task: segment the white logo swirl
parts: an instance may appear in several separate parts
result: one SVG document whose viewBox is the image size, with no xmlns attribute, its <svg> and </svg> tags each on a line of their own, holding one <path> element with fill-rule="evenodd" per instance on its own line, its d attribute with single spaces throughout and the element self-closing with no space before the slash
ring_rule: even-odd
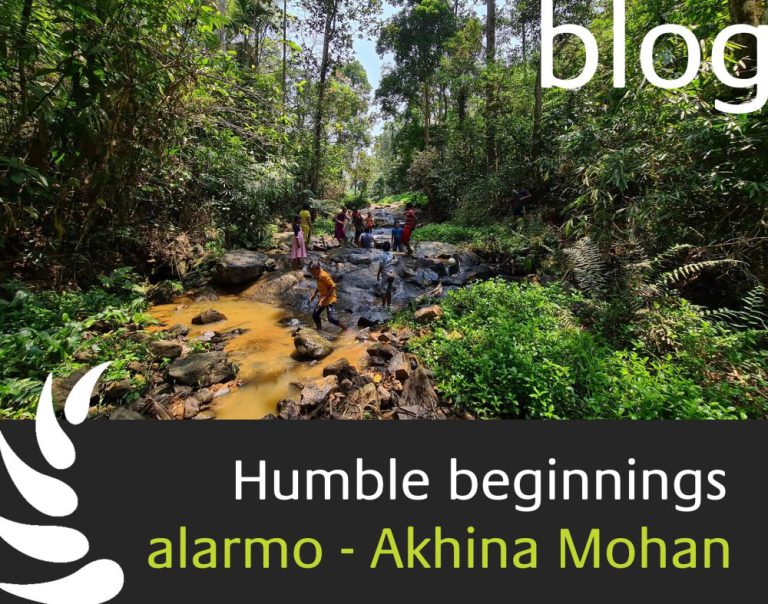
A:
<svg viewBox="0 0 768 604">
<path fill-rule="evenodd" d="M 30 584 L 12 584 L 0 583 L 0 590 L 27 600 L 41 604 L 102 604 L 116 597 L 124 586 L 124 573 L 115 561 L 105 559 L 88 563 L 77 571 L 60 579 L 44 583 Z M 0 517 L 0 538 L 21 553 L 38 560 L 53 563 L 71 563 L 83 559 L 89 552 L 89 540 L 77 530 L 61 526 L 22 524 Z M 24 499 L 41 514 L 57 518 L 69 516 L 78 508 L 78 497 L 74 490 L 64 482 L 35 470 L 18 457 L 0 431 L 0 455 L 14 484 Z M 45 459 L 56 470 L 68 469 L 74 464 L 76 457 L 75 448 L 55 417 L 52 395 L 52 376 L 49 375 L 42 391 L 36 416 L 36 435 L 38 444 Z M 105 363 L 91 370 L 80 379 L 68 396 L 65 407 L 65 417 L 70 424 L 79 425 L 86 419 L 92 392 L 99 378 L 110 363 Z"/>
</svg>

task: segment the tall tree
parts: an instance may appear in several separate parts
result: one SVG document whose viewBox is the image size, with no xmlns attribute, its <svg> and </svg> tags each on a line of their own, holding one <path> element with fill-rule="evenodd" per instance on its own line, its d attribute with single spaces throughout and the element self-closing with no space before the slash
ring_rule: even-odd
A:
<svg viewBox="0 0 768 604">
<path fill-rule="evenodd" d="M 376 50 L 382 55 L 391 52 L 395 57 L 395 66 L 385 73 L 377 94 L 386 110 L 403 101 L 413 105 L 418 105 L 422 114 L 423 140 L 425 149 L 431 145 L 432 91 L 436 73 L 444 54 L 447 43 L 456 30 L 456 19 L 451 4 L 446 0 L 409 0 L 407 5 L 387 22 L 379 37 Z"/>
<path fill-rule="evenodd" d="M 497 19 L 496 0 L 487 0 L 486 33 L 486 66 L 487 72 L 486 95 L 486 146 L 487 168 L 489 172 L 495 172 L 497 168 L 496 125 L 495 73 L 496 53 L 496 23 Z"/>
<path fill-rule="evenodd" d="M 332 67 L 339 59 L 343 59 L 352 47 L 353 36 L 352 25 L 359 32 L 365 32 L 372 26 L 370 16 L 379 13 L 381 4 L 380 0 L 302 0 L 302 5 L 307 12 L 306 25 L 310 31 L 321 32 L 322 40 L 322 49 L 318 67 L 310 168 L 309 181 L 310 187 L 315 194 L 320 193 L 323 149 L 325 111 L 327 88 Z"/>
</svg>

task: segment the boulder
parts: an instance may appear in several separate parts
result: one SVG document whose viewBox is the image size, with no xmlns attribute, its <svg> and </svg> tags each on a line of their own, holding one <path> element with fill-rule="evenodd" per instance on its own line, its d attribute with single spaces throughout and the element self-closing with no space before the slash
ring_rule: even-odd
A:
<svg viewBox="0 0 768 604">
<path fill-rule="evenodd" d="M 320 360 L 326 357 L 332 353 L 333 349 L 332 343 L 317 332 L 312 330 L 301 329 L 295 334 L 294 341 L 294 345 L 296 349 L 296 357 L 303 360 Z"/>
<path fill-rule="evenodd" d="M 415 314 L 415 320 L 420 323 L 425 323 L 441 318 L 443 315 L 443 311 L 441 307 L 437 305 L 432 306 L 424 307 L 417 310 Z"/>
<path fill-rule="evenodd" d="M 323 370 L 323 377 L 332 376 L 336 376 L 351 366 L 347 358 L 342 358 L 337 361 L 327 366 Z"/>
<path fill-rule="evenodd" d="M 184 359 L 177 359 L 168 367 L 168 374 L 173 380 L 182 384 L 198 387 L 205 387 L 233 379 L 237 372 L 235 365 L 228 361 L 227 356 L 224 352 L 205 352 L 190 355 Z"/>
<path fill-rule="evenodd" d="M 264 273 L 274 271 L 276 267 L 276 262 L 265 254 L 248 250 L 235 250 L 225 253 L 217 268 L 217 280 L 226 285 L 237 285 L 254 281 L 260 278 Z"/>
<path fill-rule="evenodd" d="M 279 306 L 284 304 L 290 302 L 292 290 L 304 281 L 304 274 L 300 271 L 294 271 L 286 273 L 278 273 L 265 275 L 241 294 L 242 297 L 252 300 L 268 304 Z"/>
<path fill-rule="evenodd" d="M 181 356 L 183 351 L 183 346 L 181 342 L 172 340 L 158 340 L 150 343 L 149 348 L 155 359 L 175 359 Z"/>
<path fill-rule="evenodd" d="M 419 407 L 424 410 L 424 414 L 432 413 L 436 411 L 438 403 L 438 396 L 434 384 L 431 373 L 423 367 L 418 367 L 415 371 L 411 372 L 409 379 L 405 382 L 401 396 L 400 407 Z"/>
<path fill-rule="evenodd" d="M 320 405 L 330 393 L 338 389 L 338 379 L 334 374 L 329 376 L 306 383 L 302 390 L 300 404 L 303 407 Z"/>
<path fill-rule="evenodd" d="M 226 320 L 227 318 L 225 315 L 214 309 L 208 309 L 199 314 L 192 318 L 192 324 L 197 325 L 205 325 Z"/>
<path fill-rule="evenodd" d="M 405 353 L 400 353 L 391 359 L 389 366 L 389 372 L 399 381 L 403 383 L 407 380 L 418 365 L 413 356 Z"/>
<path fill-rule="evenodd" d="M 388 362 L 398 354 L 398 350 L 391 345 L 378 342 L 367 349 L 368 354 L 373 358 Z"/>
</svg>

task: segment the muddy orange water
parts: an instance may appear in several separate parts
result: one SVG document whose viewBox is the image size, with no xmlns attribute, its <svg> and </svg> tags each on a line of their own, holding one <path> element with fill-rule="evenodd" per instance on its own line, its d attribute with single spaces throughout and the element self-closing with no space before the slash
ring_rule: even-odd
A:
<svg viewBox="0 0 768 604">
<path fill-rule="evenodd" d="M 353 364 L 360 366 L 367 346 L 354 340 L 354 332 L 345 332 L 334 341 L 334 352 L 321 362 L 313 364 L 295 361 L 291 356 L 294 346 L 290 328 L 279 323 L 288 313 L 280 308 L 234 296 L 223 296 L 216 302 L 193 302 L 188 299 L 180 299 L 174 304 L 154 306 L 149 313 L 168 327 L 178 323 L 190 327 L 190 341 L 207 331 L 223 332 L 239 328 L 249 330 L 230 341 L 225 349 L 240 368 L 238 378 L 244 384 L 235 391 L 216 399 L 212 408 L 218 419 L 259 419 L 275 411 L 277 402 L 284 398 L 298 398 L 298 390 L 293 384 L 322 376 L 323 367 L 341 358 L 346 358 Z M 191 325 L 191 318 L 209 308 L 217 309 L 227 317 L 226 321 L 203 326 Z M 337 329 L 327 326 L 328 335 L 337 334 Z"/>
</svg>

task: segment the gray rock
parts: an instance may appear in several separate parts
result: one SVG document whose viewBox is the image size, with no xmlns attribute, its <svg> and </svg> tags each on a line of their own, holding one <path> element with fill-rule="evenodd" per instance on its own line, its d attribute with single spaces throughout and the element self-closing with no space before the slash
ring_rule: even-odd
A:
<svg viewBox="0 0 768 604">
<path fill-rule="evenodd" d="M 330 375 L 323 378 L 306 383 L 302 390 L 300 404 L 302 407 L 309 406 L 315 406 L 321 404 L 330 393 L 338 389 L 339 384 L 336 375 Z"/>
<path fill-rule="evenodd" d="M 200 413 L 201 409 L 201 404 L 199 400 L 193 397 L 191 397 L 184 400 L 184 419 L 190 419 L 196 416 Z"/>
<path fill-rule="evenodd" d="M 332 376 L 336 376 L 346 369 L 350 367 L 350 362 L 346 358 L 342 358 L 337 361 L 327 366 L 323 370 L 323 377 Z"/>
<path fill-rule="evenodd" d="M 297 358 L 307 360 L 320 360 L 326 357 L 332 353 L 333 349 L 331 342 L 315 331 L 311 330 L 300 329 L 296 334 L 294 338 L 294 342 Z"/>
<path fill-rule="evenodd" d="M 190 355 L 184 359 L 178 359 L 169 366 L 168 373 L 173 380 L 179 383 L 196 387 L 206 387 L 235 378 L 237 371 L 235 365 L 228 361 L 227 356 L 224 352 L 204 352 Z"/>
<path fill-rule="evenodd" d="M 379 359 L 388 362 L 399 353 L 397 349 L 390 345 L 378 342 L 367 349 L 367 353 L 373 358 Z"/>
<path fill-rule="evenodd" d="M 262 274 L 275 270 L 276 262 L 265 254 L 248 250 L 233 250 L 225 254 L 219 264 L 217 272 L 217 277 L 220 282 L 227 285 L 235 285 L 247 283 L 257 280 Z"/>
<path fill-rule="evenodd" d="M 295 420 L 299 418 L 300 412 L 298 404 L 294 401 L 290 400 L 280 400 L 277 405 L 278 418 L 284 420 Z"/>
<path fill-rule="evenodd" d="M 165 331 L 165 333 L 174 337 L 184 337 L 189 334 L 190 330 L 187 326 L 181 324 L 177 324 Z"/>
</svg>

